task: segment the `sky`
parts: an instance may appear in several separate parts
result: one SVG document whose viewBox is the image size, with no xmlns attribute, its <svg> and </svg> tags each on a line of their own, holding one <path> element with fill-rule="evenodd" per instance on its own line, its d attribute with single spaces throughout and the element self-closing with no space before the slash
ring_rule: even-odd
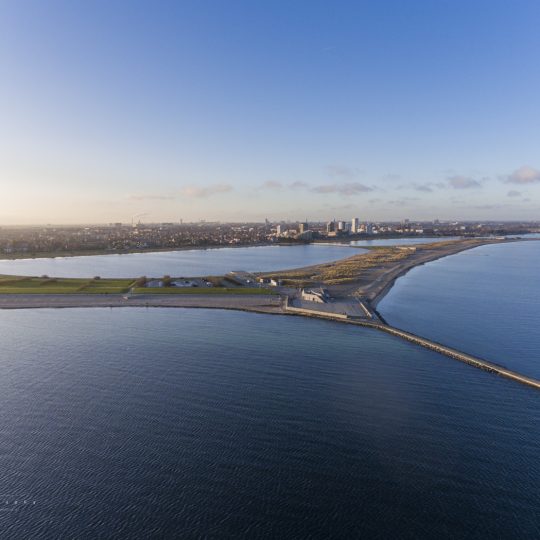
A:
<svg viewBox="0 0 540 540">
<path fill-rule="evenodd" d="M 114 1 L 0 0 L 0 224 L 81 223 L 185 221 L 325 220 L 358 217 L 363 220 L 437 219 L 478 220 L 540 220 L 540 2 L 533 0 L 242 1 Z"/>
</svg>

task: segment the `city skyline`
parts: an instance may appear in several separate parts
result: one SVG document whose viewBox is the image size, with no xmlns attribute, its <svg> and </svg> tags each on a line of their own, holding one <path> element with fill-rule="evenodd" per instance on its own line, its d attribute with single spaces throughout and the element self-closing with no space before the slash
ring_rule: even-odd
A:
<svg viewBox="0 0 540 540">
<path fill-rule="evenodd" d="M 74 5 L 66 2 L 8 2 L 0 5 L 0 59 L 3 69 L 0 91 L 0 183 L 0 225 L 59 223 L 65 224 L 127 222 L 139 214 L 148 222 L 209 220 L 227 222 L 302 219 L 317 221 L 358 215 L 364 221 L 436 220 L 538 220 L 540 214 L 539 103 L 536 95 L 540 76 L 533 62 L 540 51 L 540 40 L 535 25 L 540 9 L 533 1 L 436 4 L 429 1 L 368 3 L 294 3 L 213 5 L 164 3 L 150 14 L 144 2 Z"/>
</svg>

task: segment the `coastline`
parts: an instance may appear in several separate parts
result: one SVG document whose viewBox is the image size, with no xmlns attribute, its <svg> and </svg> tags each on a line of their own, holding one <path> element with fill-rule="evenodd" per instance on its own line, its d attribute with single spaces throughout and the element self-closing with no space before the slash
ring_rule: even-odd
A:
<svg viewBox="0 0 540 540">
<path fill-rule="evenodd" d="M 185 295 L 165 295 L 139 294 L 131 296 L 127 299 L 120 294 L 0 294 L 0 309 L 26 309 L 91 308 L 159 307 L 182 308 L 228 309 L 264 313 L 282 313 L 280 296 L 274 295 L 232 295 L 228 294 L 218 295 L 199 295 L 195 294 Z"/>
<path fill-rule="evenodd" d="M 382 300 L 390 291 L 397 280 L 405 275 L 411 270 L 415 268 L 437 260 L 479 247 L 487 245 L 494 245 L 519 242 L 524 241 L 538 241 L 539 239 L 529 238 L 531 239 L 506 239 L 503 241 L 487 241 L 470 245 L 462 245 L 449 246 L 446 250 L 423 257 L 419 257 L 408 262 L 406 262 L 396 268 L 389 271 L 387 279 L 374 290 L 368 292 L 368 299 L 371 306 L 375 309 Z M 375 282 L 372 286 L 374 289 Z"/>
<path fill-rule="evenodd" d="M 319 245 L 338 246 L 356 248 L 370 249 L 374 246 L 362 246 L 352 245 L 351 242 L 358 241 L 381 240 L 392 240 L 413 239 L 417 240 L 426 239 L 438 239 L 442 242 L 448 239 L 443 236 L 378 236 L 374 237 L 366 237 L 349 239 L 344 241 L 343 239 L 334 239 L 314 240 L 308 243 L 293 243 L 265 242 L 242 244 L 223 245 L 219 244 L 203 246 L 187 246 L 139 249 L 131 249 L 123 251 L 86 250 L 62 252 L 40 252 L 8 254 L 4 253 L 0 253 L 0 261 L 68 258 L 81 257 L 125 255 L 140 254 L 163 253 L 189 251 L 197 251 L 244 248 L 268 247 L 272 246 L 283 247 L 292 247 L 302 245 Z M 478 239 L 480 238 L 472 237 L 468 239 Z"/>
<path fill-rule="evenodd" d="M 428 259 L 430 260 L 416 262 L 416 263 L 402 268 L 399 272 L 386 281 L 384 285 L 369 301 L 371 306 L 376 309 L 378 305 L 391 290 L 398 279 L 406 275 L 407 273 L 415 268 L 441 259 L 447 257 L 472 249 L 489 244 L 480 244 L 482 245 L 469 246 L 459 250 L 454 251 L 450 253 L 441 253 L 439 256 Z"/>
<path fill-rule="evenodd" d="M 183 251 L 198 251 L 243 248 L 277 246 L 282 244 L 266 243 L 257 243 L 255 244 L 214 245 L 202 246 L 185 246 L 170 248 L 135 249 L 126 251 L 110 252 L 101 250 L 89 251 L 51 252 L 39 252 L 31 254 L 25 253 L 10 255 L 4 253 L 0 253 L 0 261 L 21 260 L 49 259 L 100 256 L 108 256 L 142 254 L 163 253 Z"/>
<path fill-rule="evenodd" d="M 298 316 L 348 324 L 381 331 L 465 364 L 525 385 L 536 390 L 540 389 L 540 380 L 512 370 L 507 367 L 442 344 L 390 325 L 377 313 L 376 306 L 392 288 L 397 279 L 415 267 L 480 246 L 502 243 L 511 243 L 522 240 L 507 239 L 478 242 L 460 242 L 429 250 L 423 250 L 403 262 L 399 262 L 388 269 L 383 266 L 376 269 L 374 273 L 375 277 L 364 290 L 364 294 L 361 298 L 356 297 L 356 302 L 368 302 L 369 309 L 365 309 L 366 314 L 350 316 L 333 307 L 327 312 L 321 311 L 315 304 L 312 308 L 288 309 L 289 297 L 286 290 L 281 289 L 281 295 L 271 294 L 217 294 L 211 295 L 195 294 L 164 294 L 140 293 L 124 295 L 116 294 L 0 294 L 0 309 L 11 310 L 29 309 L 112 308 L 124 307 L 147 308 L 187 308 L 232 310 L 264 314 Z"/>
<path fill-rule="evenodd" d="M 93 307 L 97 306 L 112 307 L 142 306 L 151 305 L 158 307 L 165 305 L 171 307 L 214 307 L 225 310 L 229 305 L 234 309 L 253 308 L 251 301 L 242 302 L 243 299 L 252 298 L 250 294 L 204 295 L 195 293 L 183 295 L 142 293 L 132 294 L 127 300 L 123 293 L 114 293 L 74 294 L 69 292 L 63 293 L 20 293 L 0 293 L 0 309 L 55 307 Z M 363 298 L 375 310 L 380 302 L 392 288 L 396 281 L 415 267 L 480 246 L 523 241 L 536 241 L 540 239 L 507 239 L 503 240 L 487 239 L 479 240 L 456 240 L 445 246 L 432 248 L 428 243 L 426 248 L 411 257 L 388 268 L 384 266 L 373 268 L 366 272 L 367 276 L 362 278 L 368 282 L 353 281 L 345 286 L 328 287 L 333 292 L 337 292 L 336 297 Z M 276 289 L 281 295 L 255 294 L 259 299 L 271 297 L 279 299 L 290 294 L 291 288 Z M 295 269 L 294 271 L 314 271 L 320 267 L 336 264 L 346 259 L 342 259 L 337 261 Z M 266 274 L 259 271 L 259 275 Z"/>
</svg>

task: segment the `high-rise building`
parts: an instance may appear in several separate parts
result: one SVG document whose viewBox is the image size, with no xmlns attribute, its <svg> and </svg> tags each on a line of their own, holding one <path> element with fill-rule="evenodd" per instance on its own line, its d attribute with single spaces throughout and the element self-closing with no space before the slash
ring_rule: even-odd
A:
<svg viewBox="0 0 540 540">
<path fill-rule="evenodd" d="M 282 226 L 278 224 L 276 227 L 276 234 L 277 236 L 281 236 L 282 232 Z"/>
<path fill-rule="evenodd" d="M 301 234 L 305 232 L 309 229 L 309 226 L 307 222 L 303 222 L 299 223 L 299 233 Z"/>
<path fill-rule="evenodd" d="M 326 233 L 335 232 L 336 228 L 336 224 L 335 221 L 331 221 L 327 223 L 326 228 Z"/>
<path fill-rule="evenodd" d="M 359 232 L 360 226 L 360 222 L 359 218 L 355 217 L 353 217 L 351 223 L 351 233 L 353 233 L 354 234 Z"/>
<path fill-rule="evenodd" d="M 338 224 L 338 231 L 344 231 L 345 229 L 345 222 L 343 221 L 339 221 Z"/>
</svg>

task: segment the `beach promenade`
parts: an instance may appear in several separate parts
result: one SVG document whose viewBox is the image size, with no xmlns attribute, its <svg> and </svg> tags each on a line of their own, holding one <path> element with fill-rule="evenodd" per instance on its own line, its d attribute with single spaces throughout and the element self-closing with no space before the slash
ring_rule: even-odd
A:
<svg viewBox="0 0 540 540">
<path fill-rule="evenodd" d="M 218 295 L 188 294 L 190 295 L 138 294 L 127 297 L 119 294 L 11 294 L 0 294 L 0 309 L 31 309 L 54 308 L 111 308 L 140 307 L 229 309 L 267 313 L 281 313 L 281 298 L 276 295 L 234 295 L 230 294 Z"/>
</svg>

